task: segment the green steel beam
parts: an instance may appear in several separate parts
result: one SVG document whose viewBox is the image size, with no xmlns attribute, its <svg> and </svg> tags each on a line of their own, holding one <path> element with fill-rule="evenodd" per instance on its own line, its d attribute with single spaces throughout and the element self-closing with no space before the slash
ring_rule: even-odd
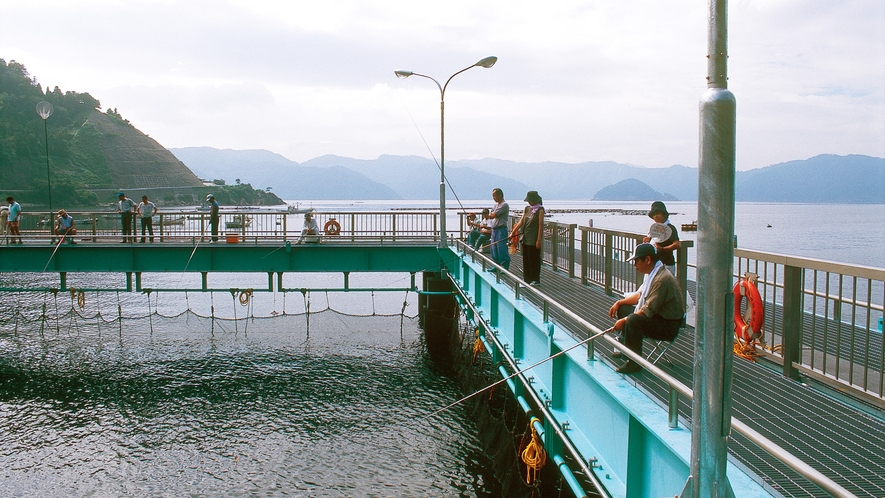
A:
<svg viewBox="0 0 885 498">
<path fill-rule="evenodd" d="M 51 245 L 39 246 L 31 245 L 3 247 L 0 259 L 0 272 L 50 272 L 54 273 L 99 272 L 171 272 L 380 272 L 415 272 L 440 270 L 442 255 L 435 244 L 412 244 L 380 245 L 332 244 L 291 246 L 283 244 L 267 245 L 186 244 L 122 245 L 92 245 L 62 246 L 57 249 Z"/>
</svg>

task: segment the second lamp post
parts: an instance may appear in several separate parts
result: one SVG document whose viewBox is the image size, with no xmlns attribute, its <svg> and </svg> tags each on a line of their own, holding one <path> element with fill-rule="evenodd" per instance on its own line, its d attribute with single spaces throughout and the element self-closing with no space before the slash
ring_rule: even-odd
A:
<svg viewBox="0 0 885 498">
<path fill-rule="evenodd" d="M 482 59 L 474 64 L 459 71 L 450 76 L 444 85 L 440 85 L 438 81 L 430 76 L 423 74 L 405 70 L 396 70 L 395 75 L 399 78 L 406 78 L 410 76 L 419 76 L 432 80 L 438 87 L 440 91 L 440 132 L 441 136 L 440 149 L 440 171 L 441 175 L 440 184 L 440 236 L 439 247 L 443 248 L 447 246 L 446 222 L 445 184 L 444 161 L 445 154 L 444 151 L 444 96 L 447 85 L 455 76 L 474 67 L 491 68 L 497 62 L 497 57 L 491 56 Z"/>
</svg>

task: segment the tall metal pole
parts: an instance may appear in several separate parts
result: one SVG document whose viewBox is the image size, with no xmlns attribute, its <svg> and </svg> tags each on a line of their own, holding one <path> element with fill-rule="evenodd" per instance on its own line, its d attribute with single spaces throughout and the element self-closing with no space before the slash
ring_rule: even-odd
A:
<svg viewBox="0 0 885 498">
<path fill-rule="evenodd" d="M 441 137 L 440 148 L 440 183 L 439 187 L 440 197 L 440 239 L 438 247 L 444 249 L 447 245 L 446 218 L 446 210 L 445 191 L 446 193 L 444 166 L 445 164 L 444 127 L 444 88 L 441 92 L 440 111 L 441 115 L 440 122 L 440 133 Z"/>
<path fill-rule="evenodd" d="M 44 131 L 45 143 L 46 161 L 47 171 L 48 193 L 48 199 L 50 215 L 51 220 L 52 208 L 51 185 L 50 166 L 49 158 L 48 139 L 48 133 L 47 122 L 44 118 Z"/>
<path fill-rule="evenodd" d="M 446 210 L 445 196 L 446 184 L 444 168 L 445 159 L 444 122 L 444 95 L 448 84 L 457 75 L 474 67 L 491 68 L 496 62 L 498 57 L 490 56 L 451 75 L 443 86 L 435 79 L 427 75 L 405 70 L 396 70 L 395 75 L 399 78 L 407 78 L 414 75 L 429 79 L 435 83 L 439 89 L 440 93 L 440 134 L 441 138 L 440 145 L 440 238 L 438 248 L 447 248 L 446 217 Z"/>
<path fill-rule="evenodd" d="M 43 119 L 44 125 L 44 131 L 47 172 L 48 194 L 48 198 L 50 214 L 50 220 L 52 217 L 52 209 L 51 186 L 50 165 L 48 143 L 48 135 L 47 120 L 52 114 L 54 110 L 53 106 L 48 101 L 39 101 L 36 106 L 35 109 L 38 115 Z"/>
<path fill-rule="evenodd" d="M 733 364 L 733 329 L 731 321 L 733 308 L 732 283 L 734 250 L 736 103 L 734 95 L 727 89 L 727 0 L 710 0 L 708 35 L 708 88 L 700 100 L 700 123 L 697 270 L 698 294 L 694 362 L 694 395 L 692 412 L 691 478 L 684 494 L 697 498 L 735 496 L 727 479 L 727 445 L 731 424 L 731 383 Z"/>
</svg>

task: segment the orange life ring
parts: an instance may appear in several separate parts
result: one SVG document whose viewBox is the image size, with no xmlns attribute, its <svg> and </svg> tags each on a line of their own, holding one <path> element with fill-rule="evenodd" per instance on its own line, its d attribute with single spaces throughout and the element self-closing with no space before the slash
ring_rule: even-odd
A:
<svg viewBox="0 0 885 498">
<path fill-rule="evenodd" d="M 323 229 L 325 234 L 332 236 L 336 236 L 340 234 L 341 227 L 339 223 L 333 218 L 333 219 L 328 220 L 325 224 Z"/>
<path fill-rule="evenodd" d="M 745 343 L 755 340 L 762 336 L 762 328 L 764 320 L 764 310 L 761 297 L 757 288 L 752 281 L 745 279 L 740 279 L 733 288 L 734 300 L 734 310 L 735 334 L 739 340 Z M 741 302 L 745 296 L 748 301 L 746 317 L 741 313 Z"/>
</svg>

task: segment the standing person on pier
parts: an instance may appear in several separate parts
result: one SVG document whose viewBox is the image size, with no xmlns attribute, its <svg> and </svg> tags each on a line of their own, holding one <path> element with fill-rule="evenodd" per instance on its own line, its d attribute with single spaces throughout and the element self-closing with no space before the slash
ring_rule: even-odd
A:
<svg viewBox="0 0 885 498">
<path fill-rule="evenodd" d="M 154 233 L 152 223 L 152 217 L 158 212 L 158 208 L 154 203 L 150 201 L 147 195 L 143 195 L 141 203 L 138 204 L 137 209 L 141 222 L 141 236 L 140 243 L 145 243 L 145 232 L 149 232 L 150 242 L 154 243 Z"/>
<path fill-rule="evenodd" d="M 534 287 L 540 286 L 541 252 L 543 237 L 543 225 L 545 212 L 541 198 L 537 191 L 528 191 L 525 200 L 529 205 L 525 207 L 522 216 L 511 231 L 510 237 L 520 234 L 521 247 L 523 255 L 523 265 L 524 281 Z"/>
<path fill-rule="evenodd" d="M 207 201 L 210 207 L 210 220 L 209 220 L 212 238 L 210 243 L 217 243 L 218 239 L 219 213 L 219 204 L 215 199 L 213 194 L 207 194 Z M 245 217 L 243 221 L 245 222 Z"/>
<path fill-rule="evenodd" d="M 21 207 L 19 203 L 15 201 L 13 197 L 10 196 L 6 199 L 9 204 L 7 223 L 7 230 L 11 237 L 10 244 L 16 244 L 16 234 L 18 237 L 18 244 L 23 244 L 19 226 L 21 218 Z"/>
<path fill-rule="evenodd" d="M 504 200 L 503 190 L 499 188 L 495 188 L 492 192 L 492 198 L 496 203 L 488 215 L 490 220 L 489 225 L 491 229 L 491 256 L 495 263 L 501 266 L 506 270 L 509 269 L 511 259 L 506 244 L 508 233 L 509 204 Z"/>
<path fill-rule="evenodd" d="M 665 205 L 662 201 L 656 201 L 652 203 L 648 216 L 654 220 L 656 225 L 663 225 L 669 228 L 670 235 L 663 240 L 652 239 L 651 235 L 647 236 L 643 239 L 643 243 L 654 243 L 657 250 L 659 260 L 675 277 L 676 273 L 676 262 L 674 252 L 679 249 L 681 245 L 676 227 L 669 220 L 669 213 Z"/>
<path fill-rule="evenodd" d="M 123 238 L 121 243 L 134 242 L 135 238 L 133 234 L 133 229 L 132 224 L 135 213 L 136 203 L 127 197 L 126 197 L 124 192 L 118 192 L 118 208 L 117 212 L 121 213 L 122 233 Z"/>
</svg>

